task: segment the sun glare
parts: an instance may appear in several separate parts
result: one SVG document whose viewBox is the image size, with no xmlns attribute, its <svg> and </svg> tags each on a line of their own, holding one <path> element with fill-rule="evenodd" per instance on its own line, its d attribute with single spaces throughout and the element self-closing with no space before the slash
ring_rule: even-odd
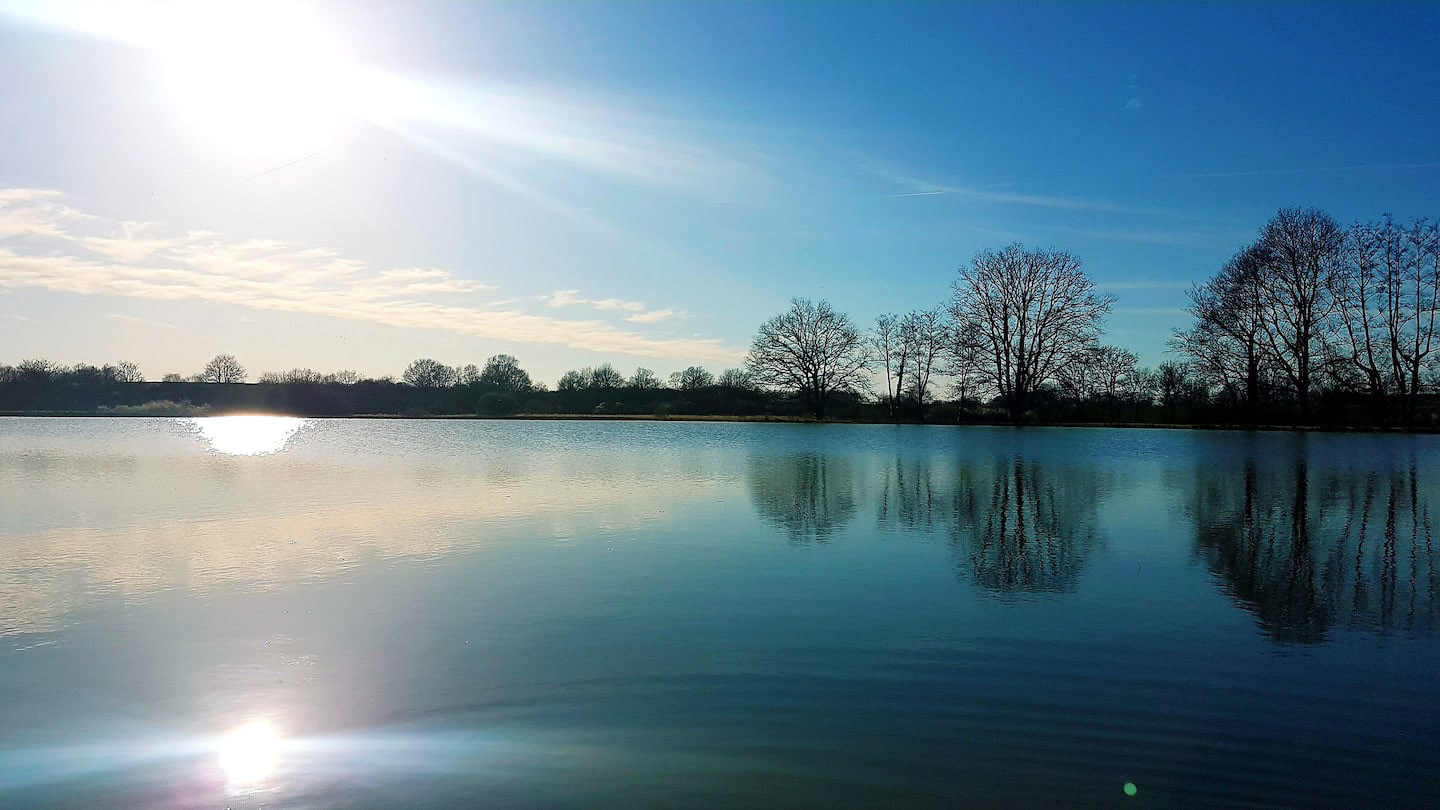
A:
<svg viewBox="0 0 1440 810">
<path fill-rule="evenodd" d="M 349 112 L 360 95 L 359 75 L 332 30 L 312 15 L 304 5 L 263 2 L 176 3 L 162 45 L 171 92 L 182 114 L 209 137 L 256 149 L 298 149 L 316 146 Z"/>
<path fill-rule="evenodd" d="M 277 730 L 266 721 L 253 721 L 233 730 L 220 741 L 219 764 L 230 786 L 234 788 L 254 787 L 264 782 L 274 771 L 279 759 L 282 740 Z"/>
<path fill-rule="evenodd" d="M 289 440 L 304 424 L 304 420 L 296 417 L 263 415 L 233 415 L 227 416 L 195 418 L 192 423 L 199 434 L 216 452 L 228 455 L 262 455 L 280 452 Z"/>
</svg>

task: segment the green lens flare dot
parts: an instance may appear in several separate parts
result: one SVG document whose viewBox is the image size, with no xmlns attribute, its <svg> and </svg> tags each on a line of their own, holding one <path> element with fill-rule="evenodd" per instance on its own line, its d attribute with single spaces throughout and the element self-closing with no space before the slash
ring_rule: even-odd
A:
<svg viewBox="0 0 1440 810">
<path fill-rule="evenodd" d="M 1128 782 L 1124 784 L 1123 790 L 1126 795 L 1132 797 L 1136 796 L 1138 792 L 1137 786 L 1134 783 Z"/>
</svg>

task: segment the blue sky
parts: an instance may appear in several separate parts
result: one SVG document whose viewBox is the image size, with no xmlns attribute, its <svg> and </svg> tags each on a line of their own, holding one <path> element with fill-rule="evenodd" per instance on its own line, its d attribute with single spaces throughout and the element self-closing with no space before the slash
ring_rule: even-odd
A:
<svg viewBox="0 0 1440 810">
<path fill-rule="evenodd" d="M 550 383 L 566 369 L 610 360 L 623 370 L 737 365 L 756 325 L 796 296 L 825 297 L 866 325 L 878 314 L 940 304 L 957 269 L 978 250 L 1016 241 L 1074 251 L 1100 285 L 1118 297 L 1106 339 L 1159 363 L 1171 328 L 1183 323 L 1184 287 L 1210 274 L 1281 205 L 1319 205 L 1341 219 L 1440 216 L 1440 4 L 1303 4 L 501 3 L 284 4 L 0 3 L 0 363 L 41 355 L 64 363 L 134 359 L 149 376 L 194 372 L 214 353 L 234 352 L 253 374 L 296 366 L 396 374 L 419 355 L 459 365 L 506 351 Z"/>
</svg>

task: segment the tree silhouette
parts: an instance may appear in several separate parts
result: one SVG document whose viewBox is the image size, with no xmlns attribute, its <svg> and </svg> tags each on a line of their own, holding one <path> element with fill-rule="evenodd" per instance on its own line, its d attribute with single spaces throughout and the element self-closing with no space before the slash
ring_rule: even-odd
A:
<svg viewBox="0 0 1440 810">
<path fill-rule="evenodd" d="M 239 383 L 244 382 L 246 373 L 244 368 L 233 355 L 222 354 L 215 357 L 207 363 L 200 375 L 201 381 L 211 383 Z"/>
<path fill-rule="evenodd" d="M 488 359 L 483 370 L 478 374 L 477 381 L 483 386 L 503 392 L 520 393 L 532 390 L 533 384 L 530 375 L 518 366 L 518 361 L 513 355 L 499 354 Z"/>
<path fill-rule="evenodd" d="M 649 390 L 658 389 L 662 387 L 661 381 L 651 369 L 639 367 L 626 384 L 629 388 L 641 390 Z"/>
<path fill-rule="evenodd" d="M 675 372 L 670 377 L 671 388 L 688 391 L 708 387 L 714 384 L 714 378 L 712 374 L 700 366 L 691 366 L 681 371 Z"/>
<path fill-rule="evenodd" d="M 863 337 L 849 317 L 834 310 L 828 302 L 798 298 L 792 299 L 790 309 L 762 324 L 752 343 L 746 364 L 760 385 L 796 393 L 817 418 L 823 417 L 827 406 L 837 393 L 865 391 L 870 385 L 866 374 L 871 360 Z"/>
<path fill-rule="evenodd" d="M 973 330 L 985 353 L 988 382 L 999 393 L 1012 420 L 1019 421 L 1042 385 L 1053 380 L 1060 369 L 1095 340 L 1101 320 L 1113 304 L 1113 297 L 1098 295 L 1078 258 L 1059 250 L 1028 250 L 1016 242 L 1000 250 L 982 250 L 960 274 L 954 285 L 950 310 L 958 328 Z"/>
<path fill-rule="evenodd" d="M 407 385 L 418 388 L 440 388 L 452 386 L 456 384 L 458 377 L 456 369 L 429 358 L 422 358 L 414 361 L 408 366 L 402 375 L 402 381 Z"/>
</svg>

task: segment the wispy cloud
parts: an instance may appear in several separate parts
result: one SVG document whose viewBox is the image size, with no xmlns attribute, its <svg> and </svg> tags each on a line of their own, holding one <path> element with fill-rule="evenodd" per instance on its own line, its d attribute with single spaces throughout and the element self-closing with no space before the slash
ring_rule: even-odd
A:
<svg viewBox="0 0 1440 810">
<path fill-rule="evenodd" d="M 882 195 L 886 198 L 900 198 L 913 197 L 930 196 L 946 194 L 951 192 L 944 190 L 933 190 L 929 191 L 921 191 L 905 193 L 892 194 Z"/>
<path fill-rule="evenodd" d="M 110 221 L 68 208 L 59 192 L 30 189 L 0 189 L 0 288 L 37 288 L 86 295 L 110 295 L 153 300 L 202 302 L 374 322 L 400 327 L 439 330 L 496 340 L 562 345 L 585 350 L 696 361 L 733 362 L 744 352 L 709 338 L 655 338 L 596 320 L 568 320 L 502 308 L 484 299 L 491 287 L 438 268 L 375 268 L 328 248 L 268 239 L 238 239 L 210 232 L 169 233 L 155 224 Z M 600 299 L 604 307 L 645 314 L 619 299 Z"/>
<path fill-rule="evenodd" d="M 639 311 L 644 310 L 646 306 L 645 302 L 627 301 L 616 298 L 601 299 L 597 300 L 581 297 L 578 290 L 571 289 L 557 291 L 548 296 L 539 296 L 540 300 L 547 302 L 552 307 L 560 308 L 574 306 L 587 306 L 602 311 Z"/>
<path fill-rule="evenodd" d="M 593 299 L 582 297 L 579 290 L 571 289 L 557 291 L 547 296 L 538 296 L 539 299 L 556 308 L 576 306 L 586 306 L 599 311 L 615 311 L 632 313 L 623 319 L 629 322 L 634 323 L 655 323 L 683 314 L 672 309 L 647 310 L 647 303 L 638 301 L 630 301 L 617 298 Z"/>
<path fill-rule="evenodd" d="M 598 310 L 605 311 L 636 311 L 643 310 L 646 305 L 642 302 L 626 301 L 614 298 L 610 298 L 590 302 L 592 307 Z"/>
<path fill-rule="evenodd" d="M 1440 168 L 1440 161 L 1433 162 L 1386 164 L 1378 163 L 1358 164 L 1342 166 L 1303 168 L 1213 172 L 1178 174 L 1173 176 L 1177 178 L 1226 178 L 1340 172 L 1361 171 L 1371 171 L 1419 170 Z"/>
<path fill-rule="evenodd" d="M 991 184 L 975 186 L 961 186 L 925 180 L 869 159 L 862 159 L 857 162 L 857 167 L 868 174 L 911 190 L 882 196 L 889 198 L 946 195 L 986 203 L 1053 209 L 1136 215 L 1167 215 L 1167 212 L 1124 205 L 1094 199 L 1003 191 L 998 188 L 1010 184 Z"/>
<path fill-rule="evenodd" d="M 683 314 L 674 310 L 668 309 L 661 309 L 631 314 L 625 318 L 626 321 L 634 323 L 652 323 L 662 321 Z"/>
</svg>

